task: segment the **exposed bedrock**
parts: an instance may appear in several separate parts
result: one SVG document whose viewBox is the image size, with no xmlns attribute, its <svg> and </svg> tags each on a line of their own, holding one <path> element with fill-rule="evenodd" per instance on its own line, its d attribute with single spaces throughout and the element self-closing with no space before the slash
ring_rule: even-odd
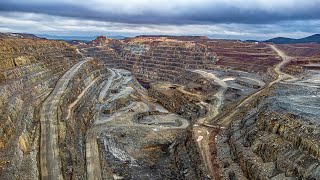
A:
<svg viewBox="0 0 320 180">
<path fill-rule="evenodd" d="M 318 88 L 306 85 L 298 89 L 296 86 L 301 86 L 300 81 L 288 84 L 280 83 L 274 86 L 269 94 L 261 98 L 249 106 L 243 117 L 239 118 L 232 122 L 230 129 L 218 135 L 218 140 L 215 141 L 220 152 L 218 155 L 220 171 L 223 177 L 230 176 L 234 178 L 240 178 L 245 177 L 249 179 L 320 179 L 320 163 L 319 158 L 320 144 L 318 111 L 309 111 L 313 108 L 319 108 L 318 103 L 318 96 L 313 95 Z M 314 102 L 307 99 L 306 94 L 314 98 Z M 308 102 L 308 107 L 304 107 L 303 101 Z"/>
<path fill-rule="evenodd" d="M 199 157 L 200 156 L 199 151 L 195 145 L 194 139 L 188 130 L 159 130 L 155 132 L 153 129 L 134 127 L 129 129 L 124 127 L 110 127 L 106 133 L 101 135 L 99 139 L 99 145 L 102 150 L 102 157 L 104 160 L 102 169 L 106 171 L 104 176 L 112 178 L 119 177 L 126 179 L 204 179 L 208 179 L 202 161 Z M 126 142 L 135 142 L 132 144 Z"/>
<path fill-rule="evenodd" d="M 185 86 L 186 90 L 190 91 L 191 92 L 195 92 L 197 91 L 202 93 L 203 94 L 214 94 L 219 90 L 220 86 L 214 79 L 206 77 L 206 76 L 200 73 L 192 71 L 193 70 L 186 70 L 186 71 L 182 73 L 177 77 L 176 82 L 177 84 Z"/>
<path fill-rule="evenodd" d="M 148 96 L 146 90 L 137 85 L 137 83 L 130 74 L 122 70 L 116 73 L 114 80 L 109 87 L 111 89 L 107 93 L 103 103 L 98 106 L 99 111 L 95 117 L 95 121 L 88 132 L 86 141 L 87 161 L 90 165 L 87 169 L 87 179 L 95 179 L 99 173 L 101 177 L 106 177 L 106 179 L 192 179 L 203 179 L 207 178 L 206 170 L 204 169 L 202 161 L 199 157 L 199 149 L 195 146 L 190 129 L 190 122 L 182 117 L 169 112 L 159 104 L 152 98 Z M 100 161 L 102 164 L 95 164 Z"/>
<path fill-rule="evenodd" d="M 84 64 L 78 71 L 69 84 L 67 89 L 64 93 L 60 100 L 59 115 L 61 112 L 61 118 L 59 124 L 59 132 L 58 136 L 59 140 L 60 155 L 62 164 L 62 173 L 65 179 L 85 179 L 86 162 L 85 157 L 85 140 L 86 132 L 92 121 L 92 119 L 95 113 L 95 107 L 98 101 L 97 97 L 102 87 L 102 85 L 110 75 L 105 66 L 100 61 L 90 61 Z"/>
<path fill-rule="evenodd" d="M 114 48 L 113 43 L 108 44 L 102 47 L 82 47 L 82 52 L 88 56 L 99 58 L 104 61 L 108 66 L 121 69 L 125 69 L 131 71 L 136 78 L 146 81 L 169 81 L 173 82 L 185 69 L 196 69 L 213 68 L 216 60 L 215 58 L 215 54 L 206 47 L 198 44 L 187 42 L 177 42 L 173 41 L 168 42 L 164 41 L 165 42 L 144 43 L 134 42 L 120 45 L 121 49 Z"/>
<path fill-rule="evenodd" d="M 145 81 L 166 81 L 175 82 L 180 75 L 186 70 L 193 70 L 197 69 L 208 70 L 224 69 L 231 70 L 238 70 L 256 73 L 263 75 L 273 66 L 282 61 L 271 48 L 265 44 L 244 43 L 237 41 L 224 41 L 196 38 L 192 40 L 186 40 L 191 38 L 147 37 L 137 37 L 135 38 L 129 38 L 123 41 L 107 40 L 102 46 L 82 45 L 76 46 L 87 56 L 99 58 L 105 62 L 108 66 L 121 69 L 130 70 L 137 79 Z M 97 38 L 93 43 L 100 42 L 102 38 Z"/>
<path fill-rule="evenodd" d="M 206 106 L 203 105 L 201 99 L 201 95 L 194 93 L 194 94 L 185 90 L 183 86 L 167 83 L 163 83 L 159 84 L 151 84 L 151 88 L 148 90 L 149 94 L 153 97 L 167 109 L 184 117 L 190 120 L 194 120 L 204 116 L 206 114 L 207 110 Z"/>
<path fill-rule="evenodd" d="M 138 179 L 233 179 L 319 179 L 320 175 L 319 82 L 319 71 L 305 68 L 299 75 L 286 74 L 287 65 L 296 60 L 273 45 L 214 40 L 202 37 L 148 37 L 142 36 L 121 41 L 100 37 L 89 44 L 81 43 L 74 44 L 77 49 L 61 41 L 51 41 L 29 36 L 10 37 L 0 34 L 0 179 Z"/>
<path fill-rule="evenodd" d="M 39 178 L 38 161 L 39 140 L 40 126 L 40 110 L 41 104 L 51 92 L 59 78 L 74 64 L 80 60 L 81 55 L 77 54 L 74 48 L 63 42 L 34 39 L 18 39 L 2 38 L 0 42 L 0 108 L 0 175 L 1 179 L 19 179 L 23 178 L 30 179 L 34 179 Z"/>
</svg>

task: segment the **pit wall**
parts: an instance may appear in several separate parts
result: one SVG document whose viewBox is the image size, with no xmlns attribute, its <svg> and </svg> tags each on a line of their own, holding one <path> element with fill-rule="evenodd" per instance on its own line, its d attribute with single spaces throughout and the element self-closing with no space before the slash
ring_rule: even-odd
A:
<svg viewBox="0 0 320 180">
<path fill-rule="evenodd" d="M 255 101 L 245 110 L 241 110 L 242 115 L 233 121 L 228 130 L 220 130 L 219 135 L 211 140 L 216 144 L 211 147 L 217 147 L 217 158 L 219 166 L 219 170 L 221 177 L 228 177 L 231 179 L 279 179 L 317 179 L 320 177 L 319 154 L 320 141 L 319 137 L 319 126 L 300 119 L 290 114 L 285 114 L 277 112 L 267 111 L 265 107 L 261 105 L 265 100 L 265 95 Z"/>
<path fill-rule="evenodd" d="M 159 102 L 160 104 L 171 112 L 175 113 L 191 121 L 193 121 L 201 117 L 205 116 L 207 112 L 207 108 L 204 106 L 200 104 L 200 100 L 195 97 L 177 90 L 178 89 L 169 89 L 171 88 L 163 89 L 159 88 L 159 85 L 151 85 L 151 87 L 148 91 L 148 94 Z"/>
<path fill-rule="evenodd" d="M 80 68 L 75 76 L 71 80 L 66 91 L 64 93 L 60 101 L 59 110 L 60 108 L 59 135 L 59 141 L 60 159 L 62 163 L 62 172 L 65 179 L 84 179 L 86 178 L 85 145 L 85 136 L 88 129 L 93 121 L 94 115 L 96 111 L 95 106 L 98 102 L 98 95 L 102 87 L 101 85 L 109 76 L 107 69 L 101 61 L 95 60 L 91 60 L 86 63 Z M 80 100 L 77 100 L 81 94 L 83 94 Z"/>
<path fill-rule="evenodd" d="M 203 162 L 201 157 L 201 153 L 198 147 L 195 142 L 196 137 L 193 136 L 194 133 L 192 131 L 190 127 L 186 132 L 177 137 L 176 141 L 170 146 L 170 152 L 174 162 L 175 167 L 178 172 L 180 172 L 178 176 L 177 175 L 177 179 L 184 179 L 189 180 L 198 179 L 209 180 L 208 172 L 206 172 L 206 170 L 204 162 Z"/>
<path fill-rule="evenodd" d="M 0 41 L 0 160 L 0 179 L 19 179 L 22 177 L 28 179 L 38 179 L 37 158 L 40 124 L 39 110 L 42 103 L 52 90 L 59 78 L 72 66 L 80 60 L 81 55 L 77 54 L 74 48 L 64 42 L 43 40 L 27 39 L 16 39 L 2 38 Z"/>
<path fill-rule="evenodd" d="M 121 53 L 116 53 L 111 50 L 107 51 L 105 50 L 96 52 L 96 57 L 102 59 L 108 66 L 116 68 L 130 70 L 137 79 L 141 79 L 145 81 L 168 81 L 173 82 L 177 77 L 183 73 L 185 69 L 213 69 L 215 65 L 216 58 L 214 53 L 204 46 L 193 44 L 188 46 L 183 43 L 177 42 L 173 43 L 159 42 L 161 43 L 152 46 L 146 45 L 143 46 L 144 48 L 139 47 L 142 45 L 136 44 L 137 48 L 133 48 L 134 45 L 127 45 L 131 48 L 125 47 L 122 49 Z"/>
</svg>

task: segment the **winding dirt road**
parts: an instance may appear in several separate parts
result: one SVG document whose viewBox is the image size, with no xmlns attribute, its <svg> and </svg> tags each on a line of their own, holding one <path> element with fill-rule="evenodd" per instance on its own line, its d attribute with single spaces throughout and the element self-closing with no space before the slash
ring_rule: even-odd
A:
<svg viewBox="0 0 320 180">
<path fill-rule="evenodd" d="M 247 105 L 259 96 L 260 96 L 262 92 L 263 92 L 268 88 L 270 87 L 275 83 L 285 80 L 290 80 L 292 81 L 297 79 L 293 76 L 285 73 L 281 71 L 281 68 L 288 63 L 293 59 L 292 57 L 288 56 L 274 45 L 267 45 L 276 52 L 282 59 L 282 61 L 273 68 L 273 70 L 276 74 L 277 75 L 277 79 L 276 79 L 265 86 L 255 93 L 250 96 L 249 96 L 246 98 L 229 113 L 225 116 L 214 122 L 215 123 L 223 128 L 224 128 L 228 127 L 233 117 L 238 113 L 241 108 Z"/>
<path fill-rule="evenodd" d="M 281 68 L 292 60 L 293 58 L 288 56 L 283 52 L 273 45 L 269 45 L 271 49 L 273 49 L 283 60 L 272 69 L 277 75 L 277 79 L 269 83 L 268 85 L 264 86 L 265 84 L 261 82 L 256 82 L 263 86 L 260 90 L 251 95 L 246 98 L 235 108 L 231 110 L 228 114 L 221 118 L 217 120 L 214 119 L 220 114 L 220 109 L 224 99 L 224 93 L 227 87 L 225 80 L 235 80 L 232 78 L 228 78 L 224 80 L 219 79 L 213 74 L 204 71 L 198 70 L 193 71 L 198 73 L 209 79 L 213 79 L 216 82 L 221 86 L 220 90 L 216 94 L 215 96 L 218 100 L 217 104 L 211 107 L 206 117 L 198 120 L 194 126 L 193 131 L 198 140 L 196 140 L 198 145 L 201 150 L 201 154 L 203 159 L 206 163 L 205 164 L 209 173 L 213 177 L 215 176 L 214 167 L 211 157 L 210 146 L 209 147 L 210 138 L 209 140 L 211 128 L 220 129 L 218 128 L 224 129 L 228 127 L 231 122 L 233 118 L 239 111 L 243 107 L 247 105 L 259 96 L 263 92 L 269 87 L 275 83 L 284 80 L 295 80 L 296 78 L 292 76 L 281 71 Z M 206 123 L 214 123 L 214 125 Z"/>
<path fill-rule="evenodd" d="M 86 140 L 86 153 L 87 175 L 87 179 L 91 180 L 95 180 L 102 179 L 101 176 L 100 156 L 97 142 L 97 138 L 100 134 L 106 130 L 111 127 L 133 127 L 148 128 L 157 129 L 157 131 L 168 129 L 184 129 L 189 126 L 189 122 L 184 119 L 179 119 L 181 123 L 179 126 L 162 126 L 161 123 L 154 125 L 141 124 L 135 123 L 131 121 L 136 113 L 146 112 L 154 109 L 154 103 L 150 103 L 146 100 L 141 100 L 141 102 L 134 102 L 125 107 L 120 109 L 109 117 L 102 116 L 98 113 L 91 128 L 88 130 Z M 115 76 L 109 79 L 107 85 L 103 89 L 100 98 L 103 102 L 101 106 L 105 105 L 106 103 L 113 102 L 117 99 L 122 98 L 129 98 L 135 91 L 142 96 L 144 96 L 143 92 L 136 89 L 135 90 L 128 84 L 132 82 L 132 76 L 126 76 L 120 71 L 116 71 Z M 120 91 L 115 94 L 109 94 L 107 93 L 110 88 L 115 89 L 120 89 Z M 124 153 L 120 153 L 124 158 L 125 154 Z M 114 152 L 117 158 L 116 154 L 120 152 L 120 148 L 119 152 Z M 116 148 L 111 145 L 114 151 Z M 116 121 L 116 123 L 112 123 L 111 121 Z M 125 123 L 120 121 L 125 120 Z M 98 110 L 101 111 L 102 107 Z M 127 154 L 128 158 L 130 156 Z"/>
<path fill-rule="evenodd" d="M 227 84 L 223 80 L 219 78 L 215 75 L 211 73 L 209 73 L 205 71 L 199 70 L 198 70 L 193 71 L 199 74 L 200 74 L 206 78 L 211 79 L 212 79 L 221 86 L 219 90 L 214 96 L 217 100 L 215 105 L 211 107 L 209 107 L 209 111 L 206 117 L 198 120 L 198 123 L 202 124 L 216 117 L 219 113 L 219 112 L 224 100 L 224 94 L 227 88 Z"/>
<path fill-rule="evenodd" d="M 212 79 L 213 80 L 221 86 L 219 90 L 214 96 L 217 100 L 215 104 L 213 105 L 207 105 L 209 109 L 209 111 L 206 116 L 206 117 L 199 119 L 196 123 L 193 128 L 193 133 L 196 138 L 197 136 L 196 142 L 201 152 L 202 159 L 206 162 L 205 163 L 206 168 L 211 176 L 214 177 L 214 175 L 213 168 L 214 170 L 213 164 L 211 160 L 211 155 L 209 143 L 210 139 L 210 134 L 211 128 L 206 127 L 201 125 L 208 122 L 216 117 L 220 112 L 220 110 L 224 100 L 224 95 L 227 88 L 227 85 L 225 81 L 219 78 L 215 75 L 211 73 L 201 70 L 195 70 L 192 72 L 195 72 L 199 74 L 208 79 Z"/>
<path fill-rule="evenodd" d="M 91 60 L 91 58 L 86 58 L 86 60 L 81 61 L 76 64 L 65 73 L 58 81 L 55 88 L 49 96 L 42 105 L 40 112 L 41 133 L 40 150 L 40 159 L 41 175 L 41 179 L 59 180 L 63 179 L 61 172 L 61 164 L 59 156 L 58 139 L 58 110 L 60 98 L 61 98 L 69 83 L 72 78 L 77 72 L 83 64 Z"/>
<path fill-rule="evenodd" d="M 116 75 L 115 71 L 110 69 L 108 69 L 111 73 L 111 77 L 109 77 L 107 82 L 106 84 L 101 91 L 99 95 L 99 98 L 98 99 L 100 103 L 103 103 L 104 101 L 104 97 L 105 99 L 106 94 L 110 87 Z"/>
<path fill-rule="evenodd" d="M 214 107 L 211 107 L 209 111 L 207 116 L 204 118 L 199 120 L 198 123 L 202 123 L 206 122 L 206 120 L 212 119 L 217 116 L 222 105 L 224 100 L 224 94 L 227 88 L 227 84 L 223 80 L 219 78 L 215 75 L 211 73 L 201 70 L 195 70 L 192 72 L 195 72 L 202 75 L 203 76 L 208 79 L 212 79 L 221 86 L 219 90 L 214 96 L 217 100 L 217 102 Z"/>
<path fill-rule="evenodd" d="M 49 96 L 44 102 L 40 111 L 41 129 L 40 154 L 41 179 L 55 179 L 59 180 L 63 179 L 61 172 L 61 163 L 59 159 L 58 136 L 58 113 L 59 101 L 72 78 L 85 62 L 91 61 L 87 59 L 78 63 L 71 68 L 60 78 L 51 94 Z M 208 127 L 200 126 L 201 125 L 205 125 L 206 119 L 214 119 L 220 112 L 220 108 L 224 100 L 224 94 L 227 87 L 226 83 L 212 74 L 204 71 L 196 70 L 196 72 L 216 81 L 221 87 L 219 91 L 215 95 L 218 100 L 214 108 L 208 114 L 207 118 L 199 120 L 194 129 L 195 133 L 198 137 L 197 141 L 202 150 L 202 155 L 206 162 L 208 169 L 212 169 L 212 163 L 210 163 L 209 139 L 209 134 Z M 264 92 L 267 88 L 280 81 L 295 80 L 296 78 L 281 71 L 281 68 L 286 64 L 290 62 L 293 58 L 286 55 L 274 45 L 269 45 L 283 60 L 272 69 L 277 75 L 277 79 L 268 84 L 255 93 L 246 98 L 225 116 L 215 121 L 214 124 L 224 128 L 228 127 L 232 119 L 239 111 L 242 107 L 246 106 Z M 97 137 L 108 125 L 96 122 L 98 126 L 89 129 L 87 136 L 86 148 L 87 174 L 87 179 L 102 179 L 101 174 L 100 159 L 97 142 Z M 99 95 L 98 100 L 102 103 L 106 103 L 105 98 L 111 86 L 116 87 L 116 88 L 131 81 L 129 77 L 122 77 L 121 72 L 111 70 L 111 75 L 106 84 L 102 89 Z M 119 124 L 119 126 L 130 126 L 154 128 L 167 129 L 183 129 L 189 126 L 188 121 L 183 121 L 180 127 L 163 127 L 156 125 L 130 124 Z M 121 116 L 124 118 L 130 118 L 132 113 L 125 113 L 128 109 L 110 116 L 106 122 Z M 151 110 L 147 104 L 141 102 L 133 106 L 138 111 L 146 111 Z M 129 90 L 124 88 L 118 95 L 109 97 L 112 101 L 120 96 L 132 93 Z M 72 108 L 73 104 L 69 107 Z M 82 95 L 81 93 L 79 99 Z"/>
<path fill-rule="evenodd" d="M 90 128 L 87 133 L 86 140 L 86 158 L 87 178 L 89 180 L 98 180 L 102 179 L 101 174 L 101 169 L 99 155 L 97 140 L 97 136 L 99 135 L 96 129 L 97 128 Z M 100 103 L 104 103 L 105 102 L 105 98 L 111 86 L 114 82 L 115 80 L 120 79 L 119 74 L 112 69 L 108 69 L 111 73 L 111 75 L 106 84 L 102 89 L 99 95 L 98 99 Z M 96 118 L 93 123 L 93 127 L 97 122 Z M 100 110 L 98 111 L 101 111 L 101 107 Z"/>
<path fill-rule="evenodd" d="M 284 52 L 279 49 L 274 45 L 269 45 L 270 47 L 271 48 L 281 57 L 283 61 L 281 63 L 277 64 L 273 70 L 278 74 L 278 79 L 274 81 L 269 84 L 269 87 L 273 85 L 273 84 L 282 80 L 290 79 L 292 81 L 298 79 L 293 76 L 288 74 L 281 71 L 281 68 L 292 60 L 293 60 L 293 58 L 289 56 L 287 56 Z"/>
<path fill-rule="evenodd" d="M 107 126 L 105 123 L 110 121 L 119 116 L 121 115 L 117 112 L 114 116 L 110 117 L 106 120 L 101 119 L 101 117 L 94 118 L 94 121 L 91 128 L 88 130 L 86 138 L 86 157 L 87 179 L 90 180 L 98 180 L 102 179 L 101 174 L 100 158 L 98 146 L 97 142 L 97 138 Z M 100 112 L 104 104 L 108 102 L 114 96 L 108 97 L 110 98 L 105 99 L 108 94 L 110 88 L 118 88 L 122 83 L 126 83 L 132 78 L 128 77 L 124 78 L 120 72 L 118 71 L 120 70 L 109 69 L 111 72 L 111 76 L 108 80 L 106 84 L 101 91 L 98 98 L 101 106 L 99 111 L 96 115 L 100 116 Z M 121 91 L 120 92 L 119 94 L 126 93 Z M 129 109 L 125 110 L 128 112 Z"/>
</svg>

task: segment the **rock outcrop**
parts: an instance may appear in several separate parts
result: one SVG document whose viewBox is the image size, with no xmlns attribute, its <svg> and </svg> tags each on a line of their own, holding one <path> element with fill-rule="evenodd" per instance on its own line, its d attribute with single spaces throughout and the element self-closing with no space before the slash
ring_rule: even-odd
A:
<svg viewBox="0 0 320 180">
<path fill-rule="evenodd" d="M 119 46 L 119 43 L 112 43 L 107 46 L 98 48 L 94 47 L 84 48 L 84 54 L 101 59 L 101 60 L 105 61 L 108 66 L 116 68 L 125 69 L 131 71 L 136 78 L 146 81 L 173 81 L 182 73 L 187 69 L 199 69 L 208 68 L 206 69 L 214 68 L 215 60 L 215 54 L 205 46 L 204 46 L 190 42 L 186 42 L 173 40 L 165 41 L 140 41 L 133 39 L 129 43 Z"/>
<path fill-rule="evenodd" d="M 37 167 L 39 146 L 40 130 L 40 116 L 39 112 L 42 103 L 51 92 L 60 77 L 71 67 L 80 60 L 81 55 L 76 53 L 76 50 L 65 42 L 52 41 L 36 39 L 4 38 L 0 38 L 0 70 L 1 68 L 0 77 L 0 109 L 1 113 L 0 134 L 0 155 L 1 179 L 19 179 L 21 178 L 34 179 L 39 177 L 39 172 Z"/>
</svg>

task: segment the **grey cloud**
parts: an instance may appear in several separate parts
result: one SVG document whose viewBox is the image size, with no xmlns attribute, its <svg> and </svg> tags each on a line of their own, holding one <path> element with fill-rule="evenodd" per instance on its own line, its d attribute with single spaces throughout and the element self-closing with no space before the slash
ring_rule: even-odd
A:
<svg viewBox="0 0 320 180">
<path fill-rule="evenodd" d="M 76 18 L 125 23 L 144 24 L 202 24 L 225 23 L 260 24 L 267 23 L 275 23 L 287 20 L 313 20 L 320 19 L 320 12 L 317 5 L 320 4 L 320 0 L 311 0 L 307 1 L 297 0 L 250 0 L 246 1 L 234 0 L 225 0 L 227 1 L 217 0 L 213 1 L 207 0 L 184 0 L 170 1 L 166 0 L 161 3 L 163 1 L 129 0 L 121 3 L 117 0 L 102 1 L 100 0 L 87 1 L 65 0 L 67 1 L 58 0 L 54 3 L 51 1 L 43 1 L 35 0 L 24 2 L 14 0 L 10 0 L 5 2 L 0 2 L 0 11 L 11 11 L 39 13 Z"/>
<path fill-rule="evenodd" d="M 122 34 L 132 36 L 142 34 L 160 34 L 183 35 L 206 35 L 215 38 L 227 38 L 246 39 L 250 38 L 261 39 L 266 39 L 277 36 L 301 37 L 320 32 L 320 12 L 318 8 L 320 0 L 206 0 L 106 0 L 54 0 L 30 0 L 26 1 L 20 0 L 7 0 L 4 2 L 0 0 L 0 31 L 27 32 L 40 34 L 44 33 L 64 35 L 97 35 L 101 34 L 110 35 Z"/>
<path fill-rule="evenodd" d="M 87 20 L 75 18 L 64 17 L 30 13 L 16 13 L 0 12 L 0 31 L 13 32 L 22 32 L 40 34 L 67 35 L 120 35 L 133 36 L 143 34 L 185 35 L 206 35 L 213 38 L 242 39 L 257 39 L 262 40 L 271 38 L 277 36 L 298 37 L 302 37 L 316 33 L 320 31 L 320 20 L 288 21 L 284 21 L 279 23 L 261 24 L 248 24 L 230 23 L 208 24 L 188 24 L 182 25 L 142 24 L 120 23 L 92 20 Z"/>
</svg>

